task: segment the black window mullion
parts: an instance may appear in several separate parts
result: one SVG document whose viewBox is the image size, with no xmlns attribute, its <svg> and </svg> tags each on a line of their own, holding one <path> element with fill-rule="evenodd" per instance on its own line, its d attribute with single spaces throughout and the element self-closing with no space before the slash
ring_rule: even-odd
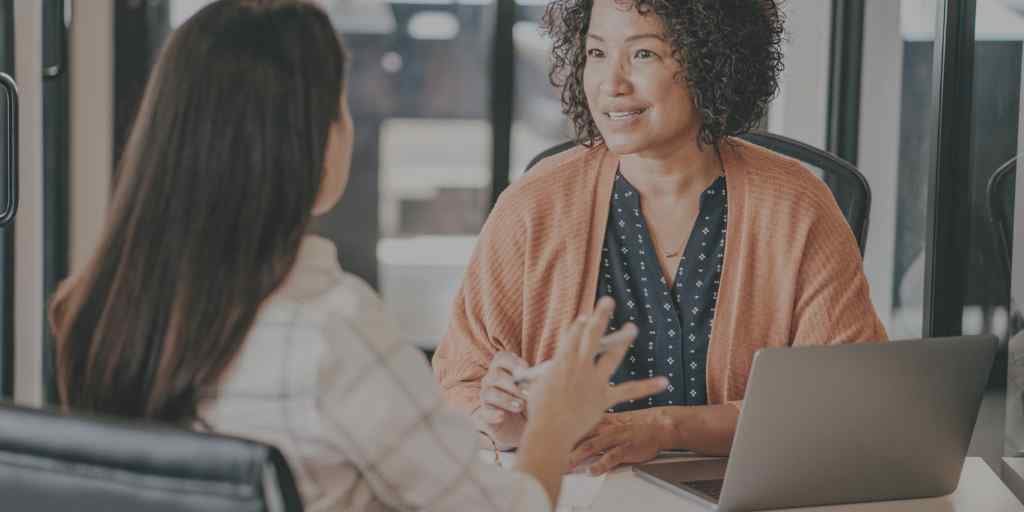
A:
<svg viewBox="0 0 1024 512">
<path fill-rule="evenodd" d="M 491 62 L 491 102 L 492 156 L 491 207 L 495 204 L 499 195 L 509 185 L 512 129 L 514 110 L 515 82 L 515 54 L 513 30 L 517 15 L 516 0 L 497 0 L 496 27 L 493 45 L 493 58 Z"/>
<path fill-rule="evenodd" d="M 940 4 L 937 19 L 934 57 L 932 103 L 935 149 L 931 168 L 933 172 L 930 180 L 926 229 L 926 247 L 923 334 L 928 337 L 961 335 L 969 247 L 970 181 L 972 122 L 972 98 L 976 0 L 943 0 Z"/>
<path fill-rule="evenodd" d="M 55 352 L 55 341 L 48 323 L 47 304 L 60 281 L 66 277 L 68 272 L 69 232 L 69 184 L 68 163 L 69 141 L 69 77 L 67 61 L 67 28 L 65 24 L 65 0 L 47 0 L 43 5 L 43 163 L 43 209 L 44 253 L 43 270 L 44 302 L 43 329 L 44 334 L 43 369 L 44 397 L 50 403 L 57 403 L 54 360 Z"/>
<path fill-rule="evenodd" d="M 111 187 L 115 187 L 118 177 L 118 168 L 116 164 L 120 159 L 141 100 L 151 68 L 157 58 L 156 54 L 170 30 L 169 0 L 159 0 L 142 2 L 134 0 L 114 0 L 114 120 L 113 159 L 115 163 L 111 178 Z"/>
<path fill-rule="evenodd" d="M 0 227 L 0 400 L 13 399 L 14 395 L 14 281 L 14 224 Z M 0 0 L 0 71 L 14 76 L 14 51 L 13 0 Z M 17 127 L 6 127 L 10 129 Z"/>
<path fill-rule="evenodd" d="M 0 310 L 0 400 L 11 400 L 14 396 L 14 300 L 14 268 L 13 264 L 14 232 L 14 225 L 0 227 L 0 302 L 2 306 Z"/>
<path fill-rule="evenodd" d="M 864 0 L 832 0 L 832 22 L 827 141 L 828 151 L 855 165 L 857 161 L 859 133 L 859 116 L 864 24 Z"/>
</svg>

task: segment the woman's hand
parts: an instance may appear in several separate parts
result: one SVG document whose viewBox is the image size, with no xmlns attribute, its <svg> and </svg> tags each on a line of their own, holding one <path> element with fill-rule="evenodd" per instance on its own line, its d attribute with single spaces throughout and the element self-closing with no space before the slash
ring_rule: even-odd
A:
<svg viewBox="0 0 1024 512">
<path fill-rule="evenodd" d="M 497 352 L 492 360 L 488 372 L 481 381 L 480 406 L 472 415 L 478 429 L 490 438 L 500 450 L 506 450 L 518 446 L 526 425 L 525 413 L 527 409 L 526 398 L 514 383 L 512 375 L 514 371 L 527 368 L 527 363 L 511 352 Z"/>
<path fill-rule="evenodd" d="M 531 423 L 554 424 L 574 444 L 598 424 L 607 409 L 621 402 L 661 392 L 668 382 L 663 378 L 632 381 L 615 386 L 609 384 L 610 377 L 618 366 L 637 334 L 636 326 L 629 324 L 609 335 L 602 337 L 614 308 L 614 301 L 605 297 L 597 305 L 592 316 L 578 318 L 564 333 L 550 368 L 540 382 L 531 385 L 529 408 Z M 603 346 L 607 351 L 598 358 Z"/>
<path fill-rule="evenodd" d="M 596 426 L 608 408 L 625 401 L 638 399 L 662 392 L 668 383 L 663 377 L 628 382 L 614 386 L 609 385 L 610 377 L 618 366 L 636 335 L 636 326 L 629 324 L 607 336 L 602 337 L 614 308 L 614 301 L 606 297 L 599 301 L 592 316 L 579 318 L 564 332 L 547 374 L 530 385 L 529 418 L 518 458 L 520 469 L 535 476 L 547 490 L 553 503 L 557 502 L 561 475 L 568 469 L 569 453 L 579 440 Z M 603 346 L 607 351 L 598 358 Z"/>
<path fill-rule="evenodd" d="M 630 464 L 646 462 L 656 457 L 660 450 L 667 447 L 663 445 L 665 426 L 658 409 L 654 408 L 621 413 L 607 414 L 595 428 L 576 448 L 570 456 L 570 467 L 574 468 L 590 458 L 600 455 L 600 459 L 588 467 L 591 475 L 599 475 L 607 472 L 622 464 Z"/>
</svg>

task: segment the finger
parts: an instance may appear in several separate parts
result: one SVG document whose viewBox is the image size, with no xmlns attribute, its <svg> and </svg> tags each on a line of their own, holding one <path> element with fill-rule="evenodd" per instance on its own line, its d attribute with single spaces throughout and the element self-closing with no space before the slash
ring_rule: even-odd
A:
<svg viewBox="0 0 1024 512">
<path fill-rule="evenodd" d="M 614 311 L 615 305 L 614 300 L 609 297 L 602 297 L 597 303 L 593 312 L 588 318 L 583 333 L 584 338 L 582 348 L 583 352 L 581 355 L 589 357 L 591 361 L 600 348 L 601 338 L 607 328 L 610 317 Z"/>
<path fill-rule="evenodd" d="M 529 366 L 524 360 L 515 354 L 505 351 L 501 351 L 496 353 L 491 363 L 491 371 L 498 369 L 506 371 L 510 374 L 516 371 L 528 368 Z"/>
<path fill-rule="evenodd" d="M 604 435 L 609 432 L 609 429 L 613 426 L 609 423 L 607 423 L 605 419 L 602 419 L 600 423 L 577 441 L 575 447 L 577 448 L 586 442 L 596 437 Z"/>
<path fill-rule="evenodd" d="M 598 462 L 591 466 L 588 470 L 589 473 L 594 476 L 603 474 L 613 469 L 622 463 L 625 453 L 625 445 L 619 445 L 605 453 Z"/>
<path fill-rule="evenodd" d="M 610 408 L 620 403 L 632 400 L 636 400 L 661 393 L 668 386 L 669 382 L 667 378 L 663 377 L 655 377 L 657 378 L 623 382 L 609 388 L 608 395 L 608 399 L 606 407 Z"/>
<path fill-rule="evenodd" d="M 484 383 L 484 388 L 497 388 L 522 401 L 525 402 L 526 398 L 526 394 L 516 384 L 513 376 L 505 371 L 501 371 L 492 375 L 488 382 Z"/>
<path fill-rule="evenodd" d="M 607 350 L 598 360 L 598 366 L 606 375 L 610 377 L 618 367 L 638 333 L 637 327 L 631 323 L 626 323 L 620 330 L 608 335 L 603 338 L 602 344 Z"/>
<path fill-rule="evenodd" d="M 575 319 L 563 332 L 559 343 L 558 352 L 566 354 L 574 354 L 578 353 L 580 340 L 579 339 L 579 334 L 586 317 L 580 316 Z"/>
<path fill-rule="evenodd" d="M 517 414 L 523 411 L 526 405 L 524 401 L 509 394 L 497 388 L 491 387 L 484 389 L 481 393 L 481 399 L 484 404 L 513 414 Z"/>
<path fill-rule="evenodd" d="M 498 424 L 504 421 L 505 413 L 498 409 L 488 405 L 482 405 L 475 415 L 483 425 L 487 427 Z"/>
<path fill-rule="evenodd" d="M 570 467 L 574 467 L 578 465 L 589 458 L 613 448 L 621 443 L 622 439 L 619 433 L 610 432 L 596 436 L 580 444 L 570 455 Z"/>
</svg>

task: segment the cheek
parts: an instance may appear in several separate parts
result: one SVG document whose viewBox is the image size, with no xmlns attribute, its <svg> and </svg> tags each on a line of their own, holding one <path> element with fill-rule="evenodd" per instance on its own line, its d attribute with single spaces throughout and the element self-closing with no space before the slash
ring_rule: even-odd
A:
<svg viewBox="0 0 1024 512">
<path fill-rule="evenodd" d="M 662 111 L 662 117 L 675 121 L 686 120 L 693 119 L 696 115 L 696 110 L 692 98 L 686 88 L 673 81 L 660 87 L 657 93 L 660 102 L 663 106 Z"/>
<path fill-rule="evenodd" d="M 593 75 L 593 73 L 589 72 L 588 68 L 584 68 L 582 82 L 584 93 L 589 104 L 596 98 L 599 87 L 599 83 Z"/>
</svg>

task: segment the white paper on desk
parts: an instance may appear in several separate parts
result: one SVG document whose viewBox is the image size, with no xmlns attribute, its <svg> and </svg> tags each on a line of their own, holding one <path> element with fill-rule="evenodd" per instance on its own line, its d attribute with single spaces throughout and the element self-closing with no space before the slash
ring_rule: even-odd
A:
<svg viewBox="0 0 1024 512">
<path fill-rule="evenodd" d="M 589 508 L 595 500 L 607 475 L 592 476 L 587 473 L 587 464 L 579 466 L 575 471 L 563 476 L 558 507 L 558 511 L 567 511 L 582 508 Z M 500 465 L 505 468 L 512 468 L 515 463 L 515 454 L 508 452 L 500 452 Z M 483 451 L 480 458 L 490 463 L 494 463 L 493 452 L 489 451 Z"/>
<path fill-rule="evenodd" d="M 558 510 L 574 510 L 578 508 L 590 508 L 599 493 L 607 473 L 597 476 L 590 476 L 585 467 L 583 469 L 564 476 L 562 482 Z"/>
</svg>

